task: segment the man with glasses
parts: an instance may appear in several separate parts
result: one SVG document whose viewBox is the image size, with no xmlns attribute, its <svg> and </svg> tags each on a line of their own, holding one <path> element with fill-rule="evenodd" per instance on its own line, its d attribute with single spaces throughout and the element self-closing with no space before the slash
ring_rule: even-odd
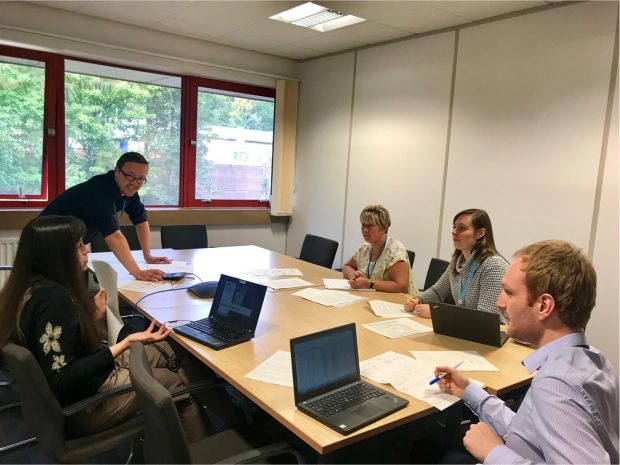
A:
<svg viewBox="0 0 620 465">
<path fill-rule="evenodd" d="M 162 279 L 164 272 L 160 270 L 142 270 L 132 256 L 128 242 L 120 230 L 118 216 L 126 212 L 136 229 L 146 263 L 170 263 L 167 257 L 152 256 L 150 250 L 150 230 L 146 211 L 137 192 L 147 182 L 148 162 L 143 155 L 136 152 L 127 152 L 118 159 L 115 169 L 105 174 L 95 176 L 87 181 L 71 187 L 57 197 L 42 211 L 40 215 L 57 215 L 74 216 L 82 220 L 88 228 L 83 243 L 88 244 L 98 232 L 102 235 L 107 245 L 121 263 L 136 279 L 148 281 L 157 281 Z"/>
</svg>

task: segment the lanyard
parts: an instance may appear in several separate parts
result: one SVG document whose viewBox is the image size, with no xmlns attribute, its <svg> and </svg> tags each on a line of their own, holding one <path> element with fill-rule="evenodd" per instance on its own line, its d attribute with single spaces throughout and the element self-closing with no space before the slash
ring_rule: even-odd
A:
<svg viewBox="0 0 620 465">
<path fill-rule="evenodd" d="M 462 283 L 463 280 L 462 277 L 458 280 L 458 297 L 457 305 L 463 305 L 465 300 L 466 295 L 469 288 L 474 275 L 479 265 L 479 264 L 474 258 L 472 263 L 470 264 L 468 278 L 463 288 Z"/>
<path fill-rule="evenodd" d="M 370 247 L 369 252 L 369 260 L 367 268 L 367 278 L 371 280 L 371 276 L 374 271 L 376 265 L 386 245 L 387 239 L 386 240 L 382 245 L 379 251 L 379 253 L 373 265 L 372 270 L 370 268 L 371 259 L 372 255 L 372 246 Z"/>
<path fill-rule="evenodd" d="M 127 198 L 125 197 L 123 200 L 123 207 L 122 205 L 120 216 L 122 216 L 125 208 Z M 117 211 L 116 202 L 114 201 L 113 205 L 114 215 L 115 217 L 117 213 Z"/>
</svg>

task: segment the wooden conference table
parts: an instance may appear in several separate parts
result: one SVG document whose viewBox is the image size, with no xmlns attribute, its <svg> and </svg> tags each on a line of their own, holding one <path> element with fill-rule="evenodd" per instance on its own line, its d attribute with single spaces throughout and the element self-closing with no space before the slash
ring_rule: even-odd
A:
<svg viewBox="0 0 620 465">
<path fill-rule="evenodd" d="M 173 338 L 213 370 L 320 454 L 324 454 L 435 412 L 435 408 L 426 403 L 398 392 L 386 385 L 382 387 L 408 399 L 408 406 L 347 436 L 343 436 L 297 410 L 291 388 L 248 379 L 244 376 L 279 350 L 290 351 L 288 339 L 351 322 L 357 323 L 358 348 L 361 361 L 390 350 L 410 356 L 409 350 L 476 350 L 498 368 L 499 372 L 467 372 L 470 376 L 485 383 L 489 392 L 499 395 L 528 384 L 531 379 L 521 362 L 532 350 L 509 340 L 502 349 L 430 333 L 395 339 L 389 339 L 364 328 L 360 324 L 381 321 L 374 314 L 365 300 L 342 308 L 326 307 L 292 295 L 297 289 L 273 291 L 269 289 L 266 295 L 255 336 L 252 340 L 223 350 L 217 351 L 173 333 Z M 177 250 L 167 254 L 170 258 L 192 264 L 194 272 L 204 281 L 217 280 L 220 273 L 237 274 L 255 269 L 276 268 L 298 268 L 303 274 L 301 278 L 322 287 L 322 278 L 341 278 L 341 273 L 318 266 L 255 246 L 242 246 L 190 250 Z M 160 323 L 176 320 L 195 320 L 208 316 L 212 300 L 201 300 L 182 290 L 176 292 L 166 292 L 147 297 L 140 301 L 138 307 L 142 313 Z M 366 294 L 371 299 L 379 299 L 394 302 L 405 302 L 405 294 L 374 292 Z M 111 253 L 92 253 L 90 259 L 109 261 L 121 273 L 127 274 Z M 136 303 L 144 294 L 119 289 L 119 294 L 130 303 Z M 198 282 L 185 280 L 176 285 L 182 287 Z M 416 318 L 416 320 L 430 326 L 431 320 Z"/>
</svg>

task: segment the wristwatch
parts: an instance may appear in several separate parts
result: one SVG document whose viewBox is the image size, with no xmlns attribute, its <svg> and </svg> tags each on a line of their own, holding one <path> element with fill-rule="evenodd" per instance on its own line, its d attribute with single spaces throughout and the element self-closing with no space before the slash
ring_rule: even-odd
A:
<svg viewBox="0 0 620 465">
<path fill-rule="evenodd" d="M 375 282 L 376 281 L 372 280 L 370 282 L 370 289 L 373 289 L 374 287 Z"/>
</svg>

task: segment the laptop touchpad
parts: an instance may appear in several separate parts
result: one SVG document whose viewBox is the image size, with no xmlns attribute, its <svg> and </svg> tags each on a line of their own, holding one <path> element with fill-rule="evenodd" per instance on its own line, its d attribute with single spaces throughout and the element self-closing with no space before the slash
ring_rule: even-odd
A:
<svg viewBox="0 0 620 465">
<path fill-rule="evenodd" d="M 366 403 L 367 404 L 362 404 L 354 408 L 349 411 L 351 413 L 360 415 L 366 417 L 370 416 L 382 411 L 383 410 L 373 405 Z"/>
</svg>

